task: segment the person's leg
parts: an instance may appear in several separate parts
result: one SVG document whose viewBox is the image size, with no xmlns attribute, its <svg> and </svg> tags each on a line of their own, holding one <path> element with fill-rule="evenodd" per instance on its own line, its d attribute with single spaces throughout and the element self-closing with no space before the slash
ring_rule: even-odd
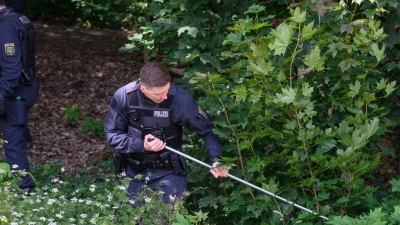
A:
<svg viewBox="0 0 400 225">
<path fill-rule="evenodd" d="M 26 131 L 25 125 L 18 125 L 6 123 L 2 122 L 3 139 L 7 142 L 2 145 L 4 149 L 7 162 L 11 168 L 14 172 L 21 171 L 29 172 L 29 168 L 28 157 L 26 153 L 26 141 L 24 135 Z M 33 188 L 35 185 L 33 181 L 29 175 L 24 175 L 26 176 L 21 176 L 20 188 Z"/>
<path fill-rule="evenodd" d="M 158 189 L 163 191 L 163 199 L 164 203 L 168 204 L 169 203 L 173 204 L 177 198 L 183 197 L 182 196 L 186 188 L 186 177 L 181 175 L 173 174 L 168 174 L 161 179 L 156 182 L 152 188 L 153 189 L 157 190 Z"/>
<path fill-rule="evenodd" d="M 22 171 L 29 172 L 29 166 L 28 157 L 26 153 L 26 147 L 31 138 L 27 125 L 28 121 L 28 112 L 35 102 L 38 96 L 38 86 L 35 79 L 29 84 L 21 84 L 15 89 L 14 94 L 6 96 L 6 104 L 7 118 L 2 120 L 1 123 L 3 134 L 3 138 L 7 143 L 3 144 L 7 162 L 9 163 L 13 171 Z M 35 185 L 32 179 L 29 175 L 21 176 L 21 181 L 20 188 L 33 188 Z"/>
</svg>

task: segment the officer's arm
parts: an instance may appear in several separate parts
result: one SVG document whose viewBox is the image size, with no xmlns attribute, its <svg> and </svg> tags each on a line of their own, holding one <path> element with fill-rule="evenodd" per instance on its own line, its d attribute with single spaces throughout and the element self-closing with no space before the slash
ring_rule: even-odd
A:
<svg viewBox="0 0 400 225">
<path fill-rule="evenodd" d="M 200 136 L 203 139 L 205 147 L 210 157 L 211 162 L 219 161 L 222 156 L 222 147 L 219 142 L 217 136 L 213 133 L 212 129 L 213 129 L 211 117 L 204 112 L 187 92 L 177 93 L 175 97 L 173 106 L 172 111 L 173 116 L 172 118 L 177 120 L 175 122 Z"/>
<path fill-rule="evenodd" d="M 144 147 L 143 140 L 132 136 L 128 135 L 128 112 L 126 104 L 126 99 L 120 88 L 113 97 L 111 101 L 110 105 L 104 124 L 104 129 L 107 140 L 110 146 L 115 150 L 122 153 L 139 152 L 144 152 Z"/>
<path fill-rule="evenodd" d="M 21 50 L 19 36 L 21 31 L 18 24 L 13 21 L 4 20 L 0 24 L 0 28 L 1 32 L 0 37 L 0 49 L 1 47 L 0 58 L 1 75 L 0 84 L 0 95 L 6 96 L 7 92 L 13 93 L 12 89 L 17 86 L 19 81 L 22 69 L 21 54 Z"/>
</svg>

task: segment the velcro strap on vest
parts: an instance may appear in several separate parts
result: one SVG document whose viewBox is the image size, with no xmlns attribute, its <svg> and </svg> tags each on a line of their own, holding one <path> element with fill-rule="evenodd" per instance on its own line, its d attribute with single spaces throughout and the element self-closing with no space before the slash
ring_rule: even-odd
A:
<svg viewBox="0 0 400 225">
<path fill-rule="evenodd" d="M 134 153 L 126 154 L 125 159 L 127 163 L 131 168 L 135 172 L 140 172 L 144 169 L 164 169 L 168 170 L 173 168 L 176 174 L 180 173 L 184 171 L 186 167 L 186 163 L 184 159 L 176 154 L 164 150 L 157 154 L 151 153 L 152 154 L 140 153 Z"/>
</svg>

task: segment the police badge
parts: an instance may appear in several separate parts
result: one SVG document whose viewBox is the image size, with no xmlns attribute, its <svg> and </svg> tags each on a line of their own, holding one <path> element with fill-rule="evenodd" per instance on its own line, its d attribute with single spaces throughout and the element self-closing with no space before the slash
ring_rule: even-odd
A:
<svg viewBox="0 0 400 225">
<path fill-rule="evenodd" d="M 199 107 L 198 106 L 199 112 L 205 119 L 208 119 L 208 117 L 207 113 L 206 113 Z"/>
<path fill-rule="evenodd" d="M 6 54 L 10 56 L 14 55 L 15 53 L 15 48 L 14 43 L 8 43 L 4 44 Z"/>
</svg>

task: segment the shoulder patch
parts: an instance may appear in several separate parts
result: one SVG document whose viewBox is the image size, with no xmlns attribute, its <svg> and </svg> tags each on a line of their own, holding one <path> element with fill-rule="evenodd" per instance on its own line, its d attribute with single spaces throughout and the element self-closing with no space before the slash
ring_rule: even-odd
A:
<svg viewBox="0 0 400 225">
<path fill-rule="evenodd" d="M 15 48 L 14 43 L 5 43 L 4 45 L 5 53 L 10 56 L 14 55 L 15 53 Z"/>
<path fill-rule="evenodd" d="M 200 114 L 206 119 L 208 119 L 208 117 L 207 113 L 204 112 L 200 107 L 199 105 L 198 109 Z"/>
</svg>

